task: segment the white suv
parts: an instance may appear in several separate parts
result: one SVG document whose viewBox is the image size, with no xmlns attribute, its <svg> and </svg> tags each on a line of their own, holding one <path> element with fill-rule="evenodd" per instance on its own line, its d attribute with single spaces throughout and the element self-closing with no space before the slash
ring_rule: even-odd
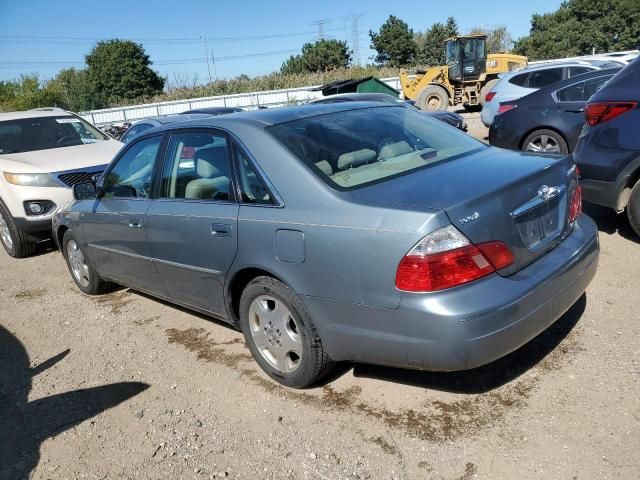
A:
<svg viewBox="0 0 640 480">
<path fill-rule="evenodd" d="M 122 145 L 76 115 L 56 108 L 18 112 L 0 113 L 0 242 L 10 256 L 18 258 L 33 255 L 36 242 L 51 236 L 51 218 L 57 209 L 63 207 L 73 198 L 72 188 L 75 184 L 89 181 L 95 175 L 101 173 Z"/>
</svg>

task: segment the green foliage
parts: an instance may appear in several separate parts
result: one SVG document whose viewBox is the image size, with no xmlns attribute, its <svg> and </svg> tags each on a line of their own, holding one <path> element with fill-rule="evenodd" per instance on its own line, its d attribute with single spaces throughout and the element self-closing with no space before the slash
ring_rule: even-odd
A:
<svg viewBox="0 0 640 480">
<path fill-rule="evenodd" d="M 398 67 L 410 65 L 414 63 L 416 52 L 416 45 L 413 30 L 409 29 L 407 23 L 392 15 L 390 15 L 386 22 L 383 24 L 378 32 L 369 31 L 369 35 L 371 40 L 371 48 L 376 50 L 377 54 L 374 60 L 379 64 L 391 67 Z"/>
<path fill-rule="evenodd" d="M 634 49 L 640 45 L 640 2 L 636 0 L 569 0 L 562 3 L 557 11 L 541 15 L 535 13 L 531 20 L 531 34 L 515 41 L 514 52 L 529 56 L 530 60 L 548 59 L 591 54 L 594 48 L 596 53 L 621 50 Z"/>
<path fill-rule="evenodd" d="M 487 38 L 486 43 L 486 54 L 494 54 L 504 52 L 509 52 L 513 46 L 513 39 L 505 26 L 501 26 L 494 29 L 487 29 L 480 27 L 473 28 L 469 34 L 475 35 L 479 34 L 486 35 Z"/>
<path fill-rule="evenodd" d="M 345 68 L 351 63 L 351 55 L 346 42 L 333 39 L 322 39 L 312 43 L 305 43 L 302 48 L 302 52 L 300 55 L 292 56 L 284 62 L 281 68 L 281 73 L 286 74 L 296 74 L 308 72 L 324 72 L 340 68 Z"/>
<path fill-rule="evenodd" d="M 78 69 L 70 68 L 61 70 L 51 82 L 62 95 L 65 108 L 75 111 L 82 111 L 103 108 L 105 105 L 104 101 L 94 85 L 89 79 L 88 73 L 86 69 Z"/>
<path fill-rule="evenodd" d="M 0 82 L 0 111 L 9 111 L 26 110 L 35 108 L 55 106 L 65 107 L 62 91 L 57 86 L 51 82 L 42 83 L 37 75 L 23 75 L 17 80 Z"/>
<path fill-rule="evenodd" d="M 417 46 L 417 51 L 416 64 L 424 66 L 439 66 L 445 64 L 445 41 L 449 38 L 459 35 L 457 23 L 453 17 L 448 17 L 446 24 L 439 23 L 435 23 L 427 30 L 423 33 L 418 33 L 415 38 Z"/>
<path fill-rule="evenodd" d="M 95 88 L 100 97 L 108 101 L 116 99 L 134 99 L 139 97 L 152 95 L 162 92 L 165 80 L 150 68 L 151 63 L 142 46 L 131 41 L 114 39 L 106 41 L 100 41 L 86 57 L 88 79 Z"/>
</svg>

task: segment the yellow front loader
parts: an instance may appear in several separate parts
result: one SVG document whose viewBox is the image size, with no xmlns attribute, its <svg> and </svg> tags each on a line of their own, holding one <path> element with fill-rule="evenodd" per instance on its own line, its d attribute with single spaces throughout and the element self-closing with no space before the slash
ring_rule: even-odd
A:
<svg viewBox="0 0 640 480">
<path fill-rule="evenodd" d="M 423 110 L 445 110 L 450 106 L 462 105 L 469 110 L 478 109 L 484 101 L 484 97 L 497 81 L 499 73 L 511 71 L 527 65 L 527 57 L 504 53 L 486 55 L 486 35 L 457 36 L 447 40 L 445 46 L 446 65 L 434 67 L 419 72 L 413 77 L 404 69 L 400 71 L 400 81 L 404 97 L 414 101 L 416 106 Z"/>
</svg>

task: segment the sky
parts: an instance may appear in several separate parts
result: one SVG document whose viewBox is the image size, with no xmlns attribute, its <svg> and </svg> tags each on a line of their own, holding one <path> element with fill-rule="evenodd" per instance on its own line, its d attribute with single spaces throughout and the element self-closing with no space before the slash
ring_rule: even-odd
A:
<svg viewBox="0 0 640 480">
<path fill-rule="evenodd" d="M 284 0 L 257 1 L 175 0 L 129 0 L 85 1 L 55 0 L 0 0 L 0 81 L 18 78 L 22 74 L 36 73 L 43 79 L 52 78 L 61 68 L 83 68 L 85 57 L 98 40 L 114 38 L 130 39 L 142 44 L 154 63 L 152 67 L 168 79 L 169 84 L 192 82 L 203 83 L 210 78 L 228 78 L 242 74 L 253 76 L 275 72 L 290 55 L 298 53 L 304 43 L 318 39 L 322 28 L 324 37 L 345 40 L 354 48 L 353 19 L 357 18 L 360 63 L 371 63 L 374 52 L 369 47 L 369 30 L 378 30 L 390 14 L 401 18 L 415 31 L 423 31 L 436 22 L 445 22 L 448 16 L 455 16 L 462 34 L 477 26 L 488 28 L 505 25 L 514 39 L 529 33 L 531 14 L 555 11 L 562 0 L 537 0 L 533 2 L 498 0 L 481 3 L 471 0 L 459 0 L 455 2 L 359 0 L 326 0 L 315 2 Z M 206 40 L 206 51 L 211 62 L 207 63 L 203 36 Z"/>
</svg>

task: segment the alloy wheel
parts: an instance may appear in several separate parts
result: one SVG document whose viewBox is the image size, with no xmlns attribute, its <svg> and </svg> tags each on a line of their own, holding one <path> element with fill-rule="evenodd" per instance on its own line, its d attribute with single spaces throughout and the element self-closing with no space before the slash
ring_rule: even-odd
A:
<svg viewBox="0 0 640 480">
<path fill-rule="evenodd" d="M 90 276 L 89 269 L 83 254 L 75 240 L 70 240 L 67 244 L 67 255 L 73 276 L 82 287 L 88 287 L 90 280 Z"/>
<path fill-rule="evenodd" d="M 302 340 L 298 323 L 283 302 L 269 295 L 261 295 L 253 300 L 249 309 L 249 325 L 252 338 L 260 354 L 272 367 L 283 373 L 292 373 L 299 367 L 302 360 L 303 350 Z"/>
<path fill-rule="evenodd" d="M 543 134 L 535 137 L 528 143 L 526 147 L 526 151 L 530 152 L 545 153 L 560 153 L 561 151 L 560 146 L 556 140 L 556 139 L 548 135 Z"/>
<path fill-rule="evenodd" d="M 13 248 L 13 241 L 10 232 L 9 227 L 3 216 L 0 213 L 0 237 L 7 248 L 10 250 Z"/>
</svg>

